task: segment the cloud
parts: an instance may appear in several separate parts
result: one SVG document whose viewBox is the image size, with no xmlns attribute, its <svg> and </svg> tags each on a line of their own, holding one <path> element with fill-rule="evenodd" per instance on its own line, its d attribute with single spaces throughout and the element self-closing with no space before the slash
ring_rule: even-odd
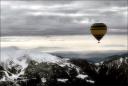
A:
<svg viewBox="0 0 128 86">
<path fill-rule="evenodd" d="M 1 1 L 1 34 L 4 35 L 72 35 L 89 34 L 89 28 L 93 23 L 98 22 L 103 22 L 107 24 L 109 31 L 111 31 L 111 34 L 124 34 L 127 28 L 127 12 L 128 8 L 127 4 L 127 0 L 117 1 L 112 0 L 110 1 L 103 1 L 99 0 L 95 1 L 94 0 L 90 1 L 80 1 L 74 0 L 76 1 L 71 0 L 67 1 L 41 1 L 17 1 L 19 0 L 13 1 L 9 0 L 7 1 Z"/>
</svg>

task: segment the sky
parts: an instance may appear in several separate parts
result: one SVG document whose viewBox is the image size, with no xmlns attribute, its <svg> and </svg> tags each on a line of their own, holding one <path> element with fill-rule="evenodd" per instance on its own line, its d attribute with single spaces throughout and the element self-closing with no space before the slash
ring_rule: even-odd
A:
<svg viewBox="0 0 128 86">
<path fill-rule="evenodd" d="M 115 50 L 118 51 L 127 50 L 127 37 L 123 35 L 106 35 L 101 41 L 101 43 L 97 43 L 97 40 L 93 39 L 95 38 L 89 35 L 83 36 L 85 35 L 73 35 L 71 36 L 52 36 L 48 37 L 42 36 L 33 36 L 35 37 L 30 36 L 28 37 L 24 36 L 20 37 L 21 36 L 4 37 L 1 38 L 1 47 L 8 47 L 13 46 L 14 48 L 14 46 L 21 49 L 32 49 L 41 51 L 46 52 L 69 52 L 67 51 L 72 52 L 92 52 L 97 51 L 101 52 L 106 51 L 110 51 L 111 53 L 112 49 L 114 52 Z"/>
<path fill-rule="evenodd" d="M 1 44 L 0 42 L 1 48 L 1 52 L 3 52 L 3 50 L 11 51 L 10 49 L 14 50 L 15 48 L 16 50 L 16 52 L 10 54 L 14 54 L 14 55 L 21 50 L 25 52 L 31 52 L 29 51 L 35 52 L 52 53 L 52 54 L 64 57 L 71 58 L 82 58 L 99 57 L 105 57 L 113 55 L 117 55 L 122 53 L 126 53 L 128 49 L 127 48 L 128 44 L 127 43 L 127 36 L 123 35 L 108 35 L 104 36 L 102 40 L 101 39 L 101 43 L 97 43 L 97 40 L 93 39 L 95 38 L 89 35 L 71 35 L 67 36 L 67 35 L 65 36 L 48 36 L 50 37 L 44 36 L 9 36 L 5 36 L 1 38 Z M 7 53 L 6 51 L 4 52 Z"/>
<path fill-rule="evenodd" d="M 106 24 L 108 27 L 108 34 L 114 34 L 118 35 L 123 34 L 127 34 L 127 16 L 128 4 L 127 0 L 51 0 L 53 1 L 47 0 L 35 0 L 37 1 L 31 0 L 22 0 L 24 1 L 16 0 L 2 0 L 1 3 L 1 35 L 4 36 L 37 36 L 56 35 L 85 35 L 90 34 L 90 26 L 94 23 L 98 22 L 102 22 Z"/>
</svg>

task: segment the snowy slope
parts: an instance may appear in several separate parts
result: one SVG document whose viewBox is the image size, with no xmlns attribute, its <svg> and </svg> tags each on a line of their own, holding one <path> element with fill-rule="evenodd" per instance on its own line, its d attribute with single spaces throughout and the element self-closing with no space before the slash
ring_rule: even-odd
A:
<svg viewBox="0 0 128 86">
<path fill-rule="evenodd" d="M 1 51 L 0 65 L 4 68 L 5 71 L 2 71 L 5 73 L 6 77 L 4 77 L 0 80 L 2 81 L 7 80 L 12 81 L 18 78 L 19 76 L 24 74 L 24 72 L 28 65 L 30 60 L 33 60 L 38 62 L 38 63 L 42 62 L 55 63 L 61 61 L 59 58 L 59 57 L 54 56 L 50 54 L 38 52 L 23 50 L 13 47 L 8 47 L 10 48 L 2 48 Z M 15 71 L 21 71 L 16 73 L 15 74 L 10 72 L 10 71 L 7 70 L 11 69 L 14 68 L 17 70 Z M 12 75 L 9 75 L 10 74 Z"/>
<path fill-rule="evenodd" d="M 1 51 L 1 58 L 0 62 L 5 62 L 10 59 L 20 59 L 22 57 L 26 56 L 26 58 L 33 60 L 35 60 L 39 62 L 54 62 L 52 63 L 60 61 L 59 57 L 51 55 L 51 54 L 39 52 L 28 50 L 24 50 L 13 47 L 8 47 L 10 48 L 2 48 Z"/>
<path fill-rule="evenodd" d="M 39 52 L 30 50 L 25 50 L 19 49 L 15 47 L 10 47 L 6 48 L 2 48 L 1 51 L 0 66 L 3 67 L 3 70 L 1 71 L 0 72 L 3 72 L 1 73 L 5 75 L 1 77 L 0 76 L 0 81 L 10 81 L 15 83 L 18 82 L 14 80 L 16 80 L 20 78 L 21 78 L 22 74 L 23 76 L 26 70 L 26 67 L 27 69 L 29 64 L 30 66 L 30 61 L 34 61 L 38 63 L 34 65 L 38 65 L 42 63 L 46 63 L 49 64 L 49 67 L 53 65 L 51 64 L 55 64 L 59 66 L 63 69 L 64 69 L 66 73 L 70 76 L 70 71 L 74 69 L 75 69 L 77 73 L 76 77 L 74 76 L 76 78 L 80 78 L 84 80 L 90 81 L 89 77 L 88 79 L 89 76 L 84 73 L 81 74 L 81 69 L 77 66 L 73 64 L 68 61 L 70 59 L 63 59 L 53 55 L 46 53 Z M 42 84 L 46 78 L 42 77 Z M 59 78 L 58 81 L 59 81 L 63 80 L 63 79 Z M 81 76 L 87 76 L 85 77 L 79 77 Z M 64 80 L 68 80 L 69 79 L 64 79 Z M 92 82 L 88 82 L 90 83 Z"/>
</svg>

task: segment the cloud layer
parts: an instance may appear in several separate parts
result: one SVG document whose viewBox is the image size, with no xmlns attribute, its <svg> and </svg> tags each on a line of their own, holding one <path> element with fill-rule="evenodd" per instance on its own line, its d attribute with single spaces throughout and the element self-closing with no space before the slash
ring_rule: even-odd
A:
<svg viewBox="0 0 128 86">
<path fill-rule="evenodd" d="M 83 1 L 71 0 L 67 1 L 61 0 L 62 1 L 57 0 L 53 1 L 47 0 L 49 1 L 18 1 L 20 0 L 15 1 L 11 1 L 7 0 L 9 1 L 1 1 L 1 34 L 4 35 L 74 35 L 89 34 L 90 25 L 96 22 L 103 22 L 107 24 L 108 28 L 108 32 L 112 34 L 126 34 L 127 32 L 127 12 L 128 8 L 127 4 L 127 0 L 116 0 L 118 1 L 106 0 L 103 1 L 99 0 L 94 0 L 88 1 L 90 0 Z"/>
</svg>

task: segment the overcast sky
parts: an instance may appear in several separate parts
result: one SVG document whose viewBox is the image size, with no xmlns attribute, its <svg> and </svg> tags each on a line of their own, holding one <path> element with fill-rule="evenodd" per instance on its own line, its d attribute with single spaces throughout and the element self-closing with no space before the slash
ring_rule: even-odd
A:
<svg viewBox="0 0 128 86">
<path fill-rule="evenodd" d="M 21 35 L 25 36 L 28 35 L 32 36 L 33 35 L 77 35 L 90 34 L 89 30 L 91 25 L 92 24 L 96 22 L 102 22 L 107 24 L 108 28 L 108 33 L 113 34 L 126 34 L 127 32 L 127 16 L 128 4 L 127 0 L 102 0 L 84 0 L 86 1 L 80 0 L 55 0 L 49 1 L 51 0 L 39 1 L 29 1 L 31 0 L 25 1 L 18 1 L 20 0 L 14 1 L 9 0 L 3 1 L 5 0 L 1 1 L 1 34 L 5 36 L 14 35 L 16 36 Z"/>
</svg>

